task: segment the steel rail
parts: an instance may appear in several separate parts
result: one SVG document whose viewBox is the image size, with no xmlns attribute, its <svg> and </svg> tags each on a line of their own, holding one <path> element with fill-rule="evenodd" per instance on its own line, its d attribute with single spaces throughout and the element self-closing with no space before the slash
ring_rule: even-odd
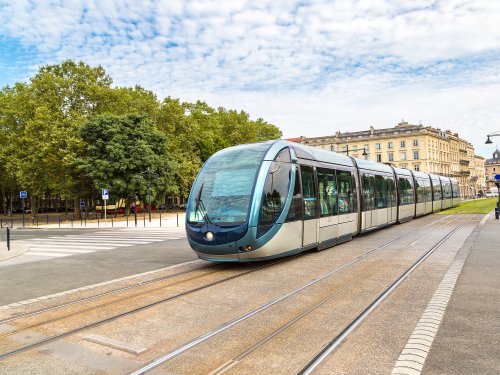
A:
<svg viewBox="0 0 500 375">
<path fill-rule="evenodd" d="M 300 375 L 309 375 L 313 373 L 338 346 L 342 343 L 344 339 L 358 327 L 394 290 L 416 269 L 455 233 L 463 226 L 472 220 L 472 218 L 468 219 L 449 232 L 420 257 L 409 267 L 394 281 L 389 285 L 356 317 L 334 338 L 309 362 L 296 374 Z"/>
<path fill-rule="evenodd" d="M 14 321 L 52 311 L 84 302 L 118 293 L 154 283 L 166 280 L 193 272 L 216 266 L 218 264 L 209 264 L 193 269 L 179 272 L 169 275 L 163 277 L 159 277 L 154 279 L 141 282 L 135 284 L 90 296 L 82 298 L 68 302 L 45 308 L 37 310 L 32 312 L 19 315 L 9 318 L 0 320 L 0 324 L 8 323 Z"/>
<path fill-rule="evenodd" d="M 70 330 L 66 332 L 49 337 L 4 353 L 0 353 L 0 360 L 4 359 L 52 342 L 82 331 L 100 326 L 126 316 L 151 308 L 158 305 L 190 294 L 237 278 L 287 261 L 299 256 L 301 254 L 297 254 L 286 258 L 282 258 L 278 260 L 244 272 L 229 277 L 224 279 L 215 281 L 168 297 L 147 304 L 121 313 L 116 314 L 101 320 L 76 328 Z M 64 317 L 66 318 L 74 315 L 69 315 Z M 9 332 L 6 334 L 11 334 L 14 332 Z"/>
<path fill-rule="evenodd" d="M 155 368 L 211 338 L 265 310 L 294 295 L 309 287 L 314 285 L 327 278 L 357 263 L 372 255 L 376 252 L 389 246 L 401 239 L 444 220 L 453 215 L 448 215 L 443 218 L 411 231 L 392 240 L 359 256 L 345 264 L 333 270 L 326 273 L 306 284 L 293 290 L 234 319 L 207 333 L 202 335 L 170 352 L 152 361 L 146 365 L 132 372 L 131 375 L 138 375 L 143 374 Z M 450 222 L 457 220 L 460 216 L 452 219 Z"/>
</svg>

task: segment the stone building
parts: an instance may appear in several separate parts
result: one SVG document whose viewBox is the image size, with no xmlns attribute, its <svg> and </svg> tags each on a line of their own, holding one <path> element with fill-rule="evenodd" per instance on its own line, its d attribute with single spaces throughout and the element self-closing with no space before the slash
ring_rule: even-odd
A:
<svg viewBox="0 0 500 375">
<path fill-rule="evenodd" d="M 500 152 L 498 149 L 493 153 L 493 157 L 489 159 L 486 159 L 485 163 L 486 183 L 486 188 L 489 190 L 496 190 L 495 179 L 495 175 L 500 173 Z"/>
<path fill-rule="evenodd" d="M 393 128 L 379 129 L 372 127 L 368 130 L 355 132 L 343 132 L 338 131 L 335 135 L 309 138 L 304 137 L 296 138 L 290 140 L 311 146 L 346 154 L 350 156 L 383 163 L 390 164 L 396 167 L 422 171 L 456 178 L 459 182 L 462 197 L 478 194 L 481 186 L 485 187 L 484 174 L 476 170 L 476 165 L 481 165 L 481 157 L 474 156 L 474 148 L 469 142 L 460 138 L 458 134 L 423 125 L 413 125 L 403 121 Z"/>
</svg>

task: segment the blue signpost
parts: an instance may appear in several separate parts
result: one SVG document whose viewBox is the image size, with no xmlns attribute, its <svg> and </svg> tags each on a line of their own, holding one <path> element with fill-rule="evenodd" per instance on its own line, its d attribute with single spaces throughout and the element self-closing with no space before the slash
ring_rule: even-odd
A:
<svg viewBox="0 0 500 375">
<path fill-rule="evenodd" d="M 496 185 L 498 190 L 498 194 L 499 198 L 498 199 L 497 206 L 495 209 L 495 218 L 498 219 L 499 219 L 500 215 L 500 174 L 496 174 L 494 178 L 495 178 L 495 185 Z"/>
<path fill-rule="evenodd" d="M 25 225 L 25 200 L 27 197 L 27 191 L 20 191 L 20 197 L 22 200 L 22 214 L 23 220 L 22 218 L 23 224 L 23 228 Z"/>
<path fill-rule="evenodd" d="M 102 198 L 104 202 L 104 218 L 106 221 L 107 217 L 107 201 L 109 198 L 109 190 L 107 189 L 102 189 Z"/>
</svg>

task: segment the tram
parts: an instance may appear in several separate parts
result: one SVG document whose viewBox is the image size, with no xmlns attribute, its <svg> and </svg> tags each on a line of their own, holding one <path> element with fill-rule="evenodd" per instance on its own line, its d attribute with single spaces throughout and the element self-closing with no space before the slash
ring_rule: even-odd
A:
<svg viewBox="0 0 500 375">
<path fill-rule="evenodd" d="M 397 168 L 384 164 L 367 161 L 282 140 L 241 145 L 221 150 L 210 157 L 200 171 L 191 190 L 186 211 L 186 230 L 189 243 L 200 259 L 214 261 L 246 262 L 263 260 L 286 256 L 313 249 L 321 250 L 352 239 L 356 235 L 408 220 L 455 206 L 460 202 L 458 183 L 452 178 Z"/>
</svg>

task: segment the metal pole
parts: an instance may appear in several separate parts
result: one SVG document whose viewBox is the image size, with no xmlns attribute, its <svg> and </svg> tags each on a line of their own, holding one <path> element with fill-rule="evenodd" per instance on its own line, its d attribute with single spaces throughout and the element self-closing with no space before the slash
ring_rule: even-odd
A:
<svg viewBox="0 0 500 375">
<path fill-rule="evenodd" d="M 0 229 L 3 228 L 3 219 L 0 218 Z"/>
<path fill-rule="evenodd" d="M 161 219 L 162 221 L 162 216 L 160 212 L 160 227 L 162 226 Z"/>
<path fill-rule="evenodd" d="M 144 228 L 146 225 L 146 216 L 145 215 L 143 216 L 144 222 Z"/>
<path fill-rule="evenodd" d="M 114 227 L 114 222 L 112 217 L 112 227 Z"/>
<path fill-rule="evenodd" d="M 61 226 L 61 218 L 59 215 L 58 219 L 59 223 L 59 229 Z"/>
<path fill-rule="evenodd" d="M 129 219 L 129 215 L 126 216 L 127 228 L 129 226 L 128 223 Z"/>
<path fill-rule="evenodd" d="M 148 202 L 148 208 L 149 222 L 151 222 L 151 204 L 150 187 L 150 169 L 148 168 Z"/>
<path fill-rule="evenodd" d="M 23 224 L 23 228 L 25 225 L 25 211 L 24 213 L 25 209 L 25 200 L 23 197 L 22 202 L 22 212 Z"/>
<path fill-rule="evenodd" d="M 10 230 L 7 226 L 7 246 L 9 252 L 10 250 Z"/>
<path fill-rule="evenodd" d="M 179 215 L 177 211 L 177 227 L 179 227 Z"/>
</svg>

